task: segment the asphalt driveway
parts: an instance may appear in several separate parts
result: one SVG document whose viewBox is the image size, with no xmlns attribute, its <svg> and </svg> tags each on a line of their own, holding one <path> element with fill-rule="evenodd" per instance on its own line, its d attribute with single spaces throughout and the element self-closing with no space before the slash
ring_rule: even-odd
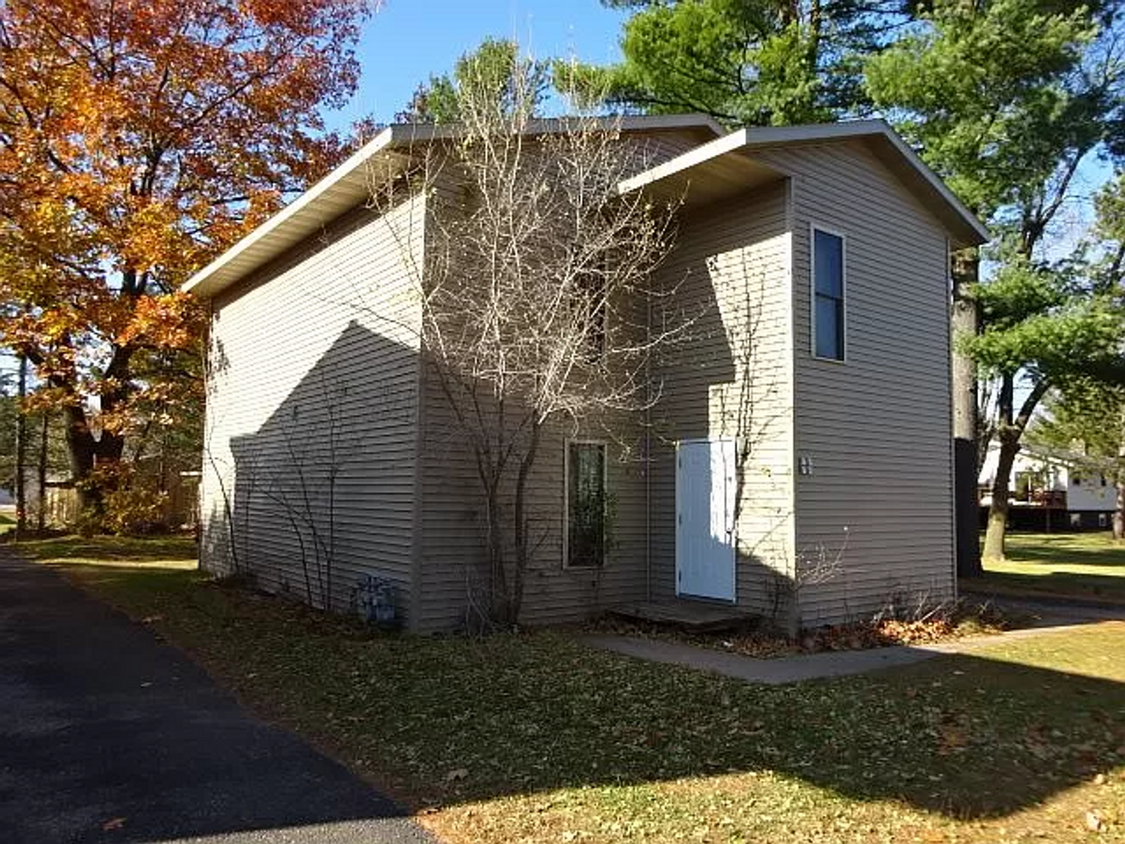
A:
<svg viewBox="0 0 1125 844">
<path fill-rule="evenodd" d="M 326 842 L 422 842 L 433 841 L 389 801 L 380 797 L 343 767 L 312 750 L 288 732 L 254 719 L 183 655 L 158 640 L 152 632 L 88 596 L 51 571 L 17 560 L 10 550 L 0 546 L 0 842 L 7 844 L 51 844 L 55 842 Z"/>
</svg>

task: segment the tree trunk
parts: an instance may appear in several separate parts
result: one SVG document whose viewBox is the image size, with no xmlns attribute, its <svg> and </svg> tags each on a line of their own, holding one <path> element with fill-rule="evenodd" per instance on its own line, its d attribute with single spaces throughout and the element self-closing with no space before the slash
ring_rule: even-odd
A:
<svg viewBox="0 0 1125 844">
<path fill-rule="evenodd" d="M 541 423 L 533 420 L 528 447 L 520 463 L 516 484 L 513 516 L 514 520 L 516 546 L 512 587 L 509 599 L 510 624 L 517 623 L 522 604 L 525 576 L 530 560 L 531 553 L 529 542 L 526 508 L 526 489 L 528 478 L 536 460 L 541 434 Z"/>
<path fill-rule="evenodd" d="M 79 396 L 72 396 L 71 403 L 65 407 L 66 431 L 66 441 L 72 478 L 76 485 L 80 512 L 99 511 L 102 503 L 102 491 L 88 482 L 98 463 L 104 465 L 119 462 L 124 452 L 125 439 L 122 435 L 103 430 L 96 439 L 90 430 L 86 411 Z M 119 396 L 103 396 L 103 405 L 108 412 L 125 399 Z"/>
<path fill-rule="evenodd" d="M 120 461 L 123 456 L 124 452 L 125 441 L 124 437 L 118 434 L 112 434 L 103 430 L 97 442 L 97 448 L 96 452 L 97 460 L 101 462 L 115 462 Z"/>
<path fill-rule="evenodd" d="M 25 536 L 27 525 L 26 474 L 27 431 L 26 416 L 24 407 L 27 391 L 28 362 L 26 356 L 20 354 L 18 374 L 18 401 L 16 411 L 16 458 L 15 462 L 16 536 L 17 541 Z M 44 491 L 40 489 L 41 499 Z"/>
<path fill-rule="evenodd" d="M 489 613 L 492 619 L 502 624 L 506 623 L 507 609 L 507 583 L 499 498 L 499 482 L 494 481 L 491 486 L 487 485 L 485 491 L 487 542 L 491 584 Z"/>
<path fill-rule="evenodd" d="M 1125 540 L 1125 478 L 1118 476 L 1115 504 L 1115 510 L 1113 518 L 1113 533 L 1114 539 L 1118 541 Z"/>
<path fill-rule="evenodd" d="M 45 410 L 42 414 L 37 470 L 40 499 L 37 511 L 37 531 L 42 534 L 46 526 L 46 491 L 50 414 Z"/>
<path fill-rule="evenodd" d="M 1006 434 L 1001 437 L 999 459 L 992 489 L 992 501 L 989 514 L 983 554 L 984 560 L 1003 560 L 1005 556 L 1005 546 L 1006 526 L 1009 510 L 1010 476 L 1019 447 L 1018 439 Z"/>
<path fill-rule="evenodd" d="M 979 278 L 979 252 L 975 249 L 966 249 L 952 255 L 952 293 L 951 332 L 954 343 L 952 358 L 953 433 L 954 439 L 954 503 L 956 534 L 956 568 L 959 577 L 976 577 L 982 574 L 979 534 L 979 506 L 978 493 L 979 461 L 977 387 L 976 364 L 970 357 L 958 351 L 956 344 L 958 336 L 974 336 L 979 331 L 979 315 L 977 303 L 972 294 L 972 286 Z"/>
<path fill-rule="evenodd" d="M 94 468 L 97 443 L 89 430 L 85 412 L 80 403 L 80 399 L 75 397 L 72 403 L 65 407 L 66 431 L 66 441 L 72 479 L 76 485 L 80 511 L 84 512 L 96 508 L 101 504 L 96 490 L 89 486 L 87 482 Z"/>
<path fill-rule="evenodd" d="M 1005 555 L 1005 540 L 1011 472 L 1020 447 L 1020 439 L 1039 401 L 1049 388 L 1049 382 L 1041 380 L 1035 384 L 1023 402 L 1018 415 L 1014 414 L 1015 373 L 1006 373 L 1001 376 L 1001 384 L 997 407 L 998 413 L 997 435 L 1000 443 L 999 459 L 992 489 L 992 501 L 990 509 L 983 556 L 985 560 L 1003 560 Z"/>
</svg>

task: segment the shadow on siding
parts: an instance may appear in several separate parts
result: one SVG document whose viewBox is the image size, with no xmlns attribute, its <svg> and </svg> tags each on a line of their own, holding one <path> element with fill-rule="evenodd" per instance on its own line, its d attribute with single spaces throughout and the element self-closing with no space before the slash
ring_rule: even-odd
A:
<svg viewBox="0 0 1125 844">
<path fill-rule="evenodd" d="M 234 458 L 233 487 L 226 491 L 230 512 L 207 513 L 203 559 L 224 560 L 226 570 L 237 568 L 265 590 L 288 593 L 313 606 L 347 611 L 359 578 L 368 573 L 396 582 L 400 602 L 407 594 L 410 571 L 416 418 L 417 352 L 382 336 L 353 320 L 255 433 L 234 438 L 229 445 Z"/>
</svg>

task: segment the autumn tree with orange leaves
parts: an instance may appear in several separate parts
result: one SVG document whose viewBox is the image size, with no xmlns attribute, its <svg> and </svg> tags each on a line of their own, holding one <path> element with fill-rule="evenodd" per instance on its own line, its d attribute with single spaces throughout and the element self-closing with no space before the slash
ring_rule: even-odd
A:
<svg viewBox="0 0 1125 844">
<path fill-rule="evenodd" d="M 324 129 L 319 110 L 341 106 L 355 90 L 359 70 L 353 51 L 362 21 L 373 11 L 377 0 L 0 0 L 0 343 L 27 357 L 44 387 L 41 397 L 65 414 L 71 469 L 87 507 L 98 503 L 98 493 L 88 482 L 97 467 L 115 465 L 137 426 L 174 423 L 198 374 L 197 349 L 202 322 L 191 299 L 175 292 L 181 281 L 279 208 L 287 194 L 301 190 L 339 161 L 346 143 Z"/>
</svg>

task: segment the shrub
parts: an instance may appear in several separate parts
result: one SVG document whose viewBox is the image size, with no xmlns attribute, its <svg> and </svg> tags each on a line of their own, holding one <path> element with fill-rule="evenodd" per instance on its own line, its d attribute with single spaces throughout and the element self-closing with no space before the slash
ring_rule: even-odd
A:
<svg viewBox="0 0 1125 844">
<path fill-rule="evenodd" d="M 153 533 L 164 529 L 164 519 L 169 497 L 166 491 L 160 490 L 156 481 L 138 474 L 130 463 L 119 462 L 96 467 L 86 483 L 98 491 L 101 505 L 97 510 L 85 512 L 79 516 L 77 527 L 79 533 L 87 534 L 105 532 L 121 535 Z"/>
</svg>

